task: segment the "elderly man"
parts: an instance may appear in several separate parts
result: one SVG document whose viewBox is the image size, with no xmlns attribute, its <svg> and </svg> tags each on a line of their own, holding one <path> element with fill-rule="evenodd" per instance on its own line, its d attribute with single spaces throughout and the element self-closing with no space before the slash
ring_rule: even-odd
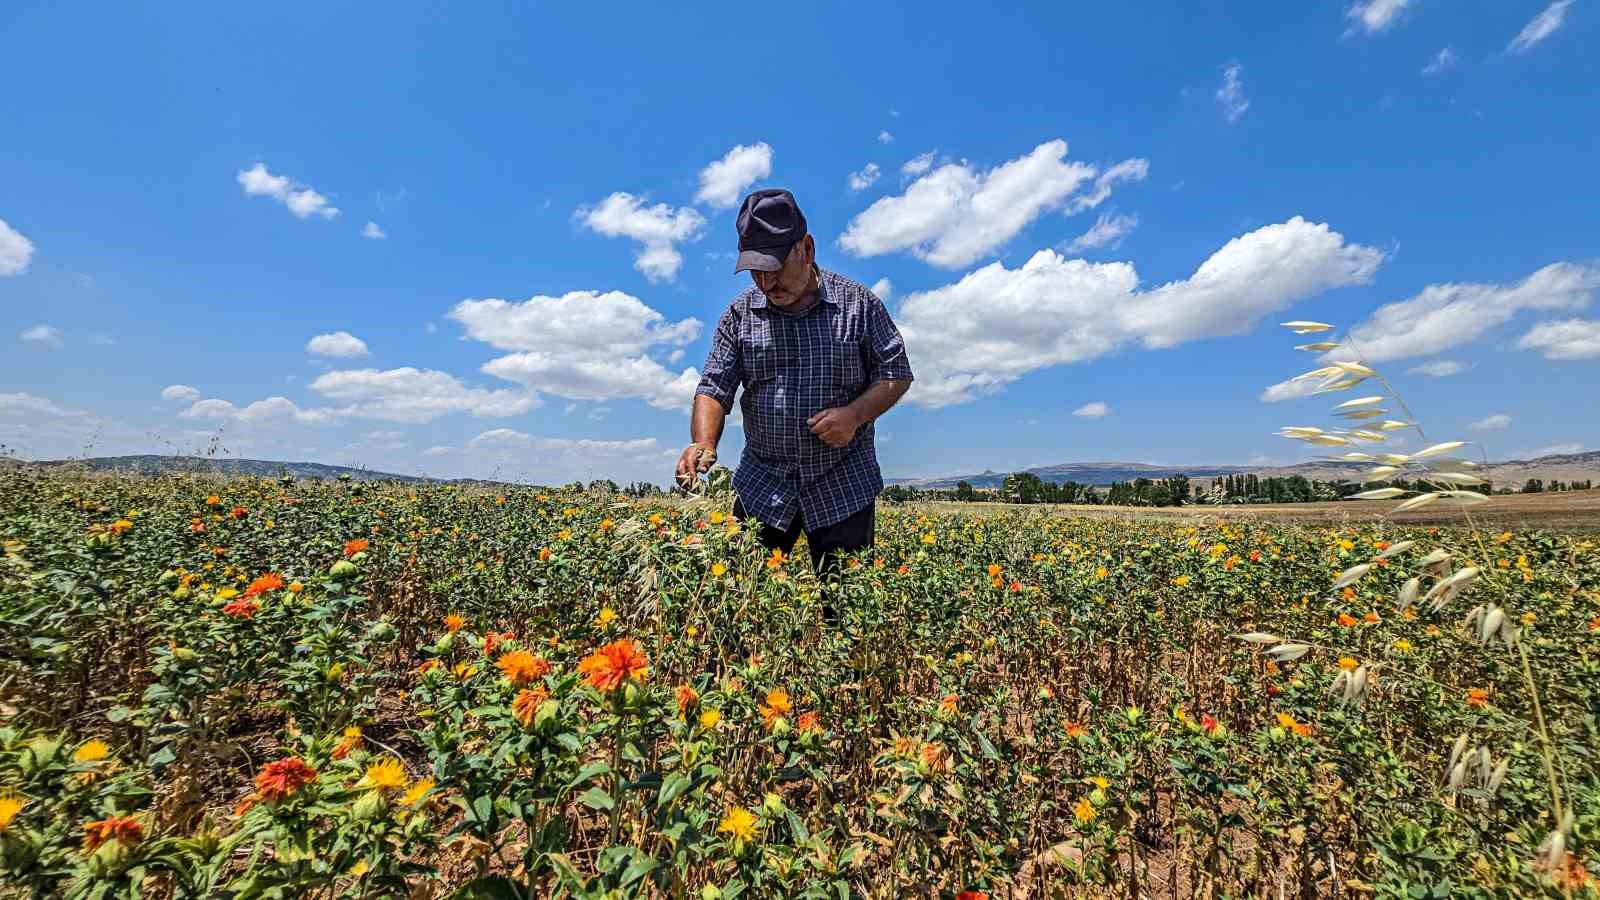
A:
<svg viewBox="0 0 1600 900">
<path fill-rule="evenodd" d="M 762 190 L 745 197 L 736 221 L 740 250 L 735 271 L 750 271 L 754 285 L 735 297 L 719 322 L 695 397 L 691 423 L 692 444 L 681 454 L 676 473 L 681 484 L 710 467 L 737 389 L 741 385 L 745 449 L 734 476 L 735 518 L 753 517 L 761 522 L 760 539 L 765 546 L 789 553 L 803 530 L 819 580 L 837 572 L 840 554 L 873 544 L 876 497 L 884 485 L 875 452 L 874 422 L 907 392 L 913 377 L 901 336 L 881 300 L 860 284 L 815 265 L 815 243 L 793 195 L 787 190 Z"/>
</svg>

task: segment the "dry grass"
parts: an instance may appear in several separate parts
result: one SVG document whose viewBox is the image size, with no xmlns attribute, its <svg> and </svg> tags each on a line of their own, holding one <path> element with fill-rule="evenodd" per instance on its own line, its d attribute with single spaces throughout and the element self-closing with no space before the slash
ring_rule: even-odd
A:
<svg viewBox="0 0 1600 900">
<path fill-rule="evenodd" d="M 1119 507 L 1066 504 L 1043 504 L 1024 506 L 1000 503 L 927 501 L 907 505 L 945 513 L 964 510 L 985 515 L 1029 509 L 1053 514 L 1122 520 L 1161 519 L 1179 521 L 1234 520 L 1318 524 L 1370 523 L 1383 519 L 1405 525 L 1467 526 L 1465 515 L 1460 509 L 1431 507 L 1395 515 L 1388 512 L 1400 503 L 1387 501 L 1346 501 L 1313 503 L 1216 506 L 1189 506 L 1173 508 Z M 1510 529 L 1539 528 L 1583 532 L 1600 530 L 1600 490 L 1496 496 L 1471 511 L 1479 526 Z"/>
</svg>

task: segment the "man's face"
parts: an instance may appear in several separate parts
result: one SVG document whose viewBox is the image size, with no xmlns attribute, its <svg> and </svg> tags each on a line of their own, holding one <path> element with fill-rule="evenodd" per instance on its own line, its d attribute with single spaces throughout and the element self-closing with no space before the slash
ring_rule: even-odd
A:
<svg viewBox="0 0 1600 900">
<path fill-rule="evenodd" d="M 750 274 L 755 284 L 766 296 L 771 304 L 781 307 L 787 307 L 803 299 L 810 282 L 814 252 L 813 237 L 808 234 L 791 248 L 780 270 L 772 272 L 751 270 Z"/>
</svg>

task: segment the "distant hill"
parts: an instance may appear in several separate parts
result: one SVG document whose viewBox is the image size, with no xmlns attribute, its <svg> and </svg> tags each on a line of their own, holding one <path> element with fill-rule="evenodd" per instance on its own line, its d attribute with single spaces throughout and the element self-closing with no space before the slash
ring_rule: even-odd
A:
<svg viewBox="0 0 1600 900">
<path fill-rule="evenodd" d="M 446 480 L 382 472 L 359 468 L 311 462 L 291 462 L 228 458 L 209 458 L 155 455 L 131 455 L 70 460 L 43 461 L 27 465 L 45 467 L 82 466 L 93 470 L 150 475 L 177 473 L 202 473 L 232 476 L 282 477 L 334 479 L 347 475 L 354 481 L 394 481 L 406 483 L 432 483 Z"/>
<path fill-rule="evenodd" d="M 1066 463 L 1025 469 L 1042 480 L 1055 483 L 1073 482 L 1102 486 L 1143 477 L 1153 479 L 1184 475 L 1193 480 L 1206 480 L 1231 475 L 1251 474 L 1282 477 L 1297 475 L 1314 480 L 1332 481 L 1353 478 L 1369 464 L 1322 461 L 1284 467 L 1227 465 L 1165 466 L 1123 462 Z M 1498 486 L 1520 486 L 1532 477 L 1545 481 L 1600 480 L 1600 450 L 1583 453 L 1552 455 L 1530 460 L 1513 460 L 1489 464 L 1477 471 Z M 919 479 L 887 478 L 887 483 L 926 489 L 952 489 L 962 480 L 977 488 L 999 488 L 1010 473 L 987 470 L 976 474 Z"/>
</svg>

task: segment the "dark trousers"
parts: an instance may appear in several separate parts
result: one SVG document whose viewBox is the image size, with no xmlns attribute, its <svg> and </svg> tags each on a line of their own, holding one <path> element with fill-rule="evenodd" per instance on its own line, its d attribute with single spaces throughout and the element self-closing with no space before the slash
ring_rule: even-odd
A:
<svg viewBox="0 0 1600 900">
<path fill-rule="evenodd" d="M 873 546 L 875 530 L 875 502 L 869 502 L 864 508 L 838 523 L 814 530 L 806 528 L 798 509 L 788 529 L 782 530 L 760 521 L 759 541 L 768 549 L 781 549 L 786 555 L 791 552 L 802 532 L 806 534 L 814 571 L 824 588 L 821 594 L 824 617 L 832 621 L 836 616 L 824 585 L 830 580 L 839 577 L 842 569 L 842 554 Z M 743 520 L 747 518 L 741 502 L 736 498 L 732 512 L 733 518 Z"/>
</svg>

